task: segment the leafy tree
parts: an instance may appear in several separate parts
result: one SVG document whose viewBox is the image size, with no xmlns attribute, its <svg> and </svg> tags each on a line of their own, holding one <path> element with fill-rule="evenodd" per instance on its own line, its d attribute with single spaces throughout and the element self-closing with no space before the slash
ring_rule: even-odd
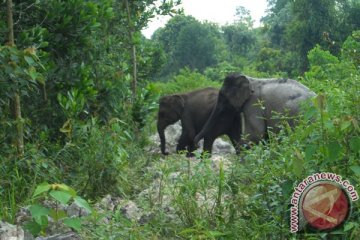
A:
<svg viewBox="0 0 360 240">
<path fill-rule="evenodd" d="M 280 50 L 276 50 L 271 48 L 262 48 L 259 53 L 258 56 L 257 64 L 256 69 L 257 70 L 261 72 L 266 72 L 270 74 L 270 75 L 274 75 L 276 73 L 281 71 L 282 61 L 281 63 L 282 58 L 282 54 Z"/>
<path fill-rule="evenodd" d="M 166 62 L 160 75 L 163 77 L 177 73 L 182 68 L 187 67 L 193 70 L 196 69 L 203 72 L 207 66 L 212 66 L 219 62 L 224 57 L 223 53 L 224 53 L 225 46 L 220 33 L 218 26 L 207 22 L 201 23 L 191 16 L 178 15 L 174 17 L 168 22 L 164 28 L 160 29 L 154 34 L 153 39 L 161 44 L 166 54 Z"/>
<path fill-rule="evenodd" d="M 360 66 L 360 30 L 356 30 L 358 31 L 355 31 L 347 38 L 342 47 L 342 53 L 341 57 L 350 61 L 356 66 Z"/>
<path fill-rule="evenodd" d="M 222 27 L 223 35 L 224 38 L 228 48 L 228 50 L 231 54 L 232 58 L 232 61 L 234 61 L 234 58 L 238 58 L 239 56 L 246 57 L 250 55 L 252 49 L 256 43 L 257 39 L 253 30 L 249 28 L 246 24 L 242 23 L 236 23 Z"/>
<path fill-rule="evenodd" d="M 336 55 L 340 55 L 340 47 L 346 36 L 359 27 L 358 19 L 354 14 L 359 9 L 359 5 L 358 1 L 348 0 L 314 1 L 308 1 L 302 0 L 298 1 L 284 0 L 268 0 L 269 12 L 267 16 L 263 18 L 265 29 L 264 29 L 268 36 L 268 43 L 267 47 L 271 47 L 279 49 L 286 55 L 291 52 L 291 56 L 295 56 L 296 62 L 295 66 L 300 72 L 304 72 L 308 66 L 307 52 L 318 44 L 332 53 Z M 290 65 L 286 68 L 290 69 Z M 290 63 L 295 61 L 288 61 Z"/>
<path fill-rule="evenodd" d="M 189 24 L 198 21 L 193 17 L 191 16 L 179 15 L 178 16 L 172 17 L 166 24 L 164 28 L 160 28 L 153 33 L 152 39 L 157 42 L 159 42 L 162 46 L 165 52 L 169 54 L 170 53 L 174 51 L 174 43 L 176 43 L 178 37 L 181 29 L 185 26 Z"/>
<path fill-rule="evenodd" d="M 288 0 L 272 0 L 268 1 L 269 7 L 269 14 L 262 19 L 266 32 L 265 32 L 268 36 L 271 46 L 278 47 L 285 47 L 284 39 L 285 35 L 286 29 L 289 23 L 293 19 L 292 6 L 292 1 Z"/>
<path fill-rule="evenodd" d="M 197 69 L 202 72 L 207 66 L 213 66 L 216 62 L 216 37 L 211 31 L 211 29 L 206 27 L 206 24 L 202 24 L 199 22 L 193 22 L 185 26 L 179 31 L 179 35 L 177 39 L 175 48 L 173 57 L 174 56 L 177 69 L 180 69 L 184 67 L 188 67 L 191 69 Z"/>
<path fill-rule="evenodd" d="M 15 81 L 15 89 L 13 95 L 12 102 L 13 100 L 13 112 L 14 118 L 16 122 L 17 135 L 16 140 L 16 144 L 19 157 L 23 156 L 24 152 L 24 147 L 23 126 L 21 112 L 21 108 L 20 95 L 16 80 Z M 7 16 L 8 30 L 9 34 L 8 35 L 8 43 L 10 46 L 14 46 L 15 44 L 14 38 L 14 34 L 12 6 L 12 0 L 7 0 Z M 16 65 L 13 67 L 16 68 Z M 12 59 L 12 57 L 9 58 Z M 11 74 L 8 75 L 11 76 Z M 5 63 L 4 61 L 3 64 Z"/>
<path fill-rule="evenodd" d="M 172 12 L 175 13 L 177 12 L 173 9 L 175 6 L 180 4 L 180 0 L 175 1 L 162 1 L 161 5 L 159 6 L 156 5 L 156 0 L 145 1 L 141 0 L 136 0 L 128 1 L 130 0 L 121 1 L 123 4 L 123 8 L 126 13 L 127 24 L 123 24 L 123 26 L 127 26 L 126 30 L 129 36 L 128 41 L 129 46 L 130 44 L 130 50 L 132 62 L 132 91 L 135 98 L 136 93 L 137 77 L 137 56 L 136 49 L 139 44 L 140 36 L 140 32 L 147 24 L 150 19 L 154 17 L 154 13 L 166 15 Z"/>
<path fill-rule="evenodd" d="M 324 43 L 324 34 L 331 33 L 334 28 L 336 19 L 335 6 L 336 6 L 335 1 L 322 0 L 316 1 L 311 0 L 311 1 L 300 0 L 293 3 L 293 8 L 294 18 L 287 29 L 287 43 L 297 51 L 302 59 L 300 69 L 305 71 L 307 67 L 307 52 L 311 49 L 318 43 Z"/>
<path fill-rule="evenodd" d="M 229 56 L 227 60 L 235 66 L 239 67 L 243 67 L 244 63 L 248 62 L 243 59 L 251 60 L 254 52 L 255 47 L 258 43 L 258 39 L 256 35 L 256 31 L 253 27 L 253 19 L 251 18 L 250 11 L 243 7 L 240 6 L 236 8 L 236 20 L 231 24 L 226 25 L 221 28 L 223 37 L 225 41 L 227 48 L 228 56 Z"/>
<path fill-rule="evenodd" d="M 156 13 L 171 14 L 176 13 L 172 8 L 178 1 L 164 1 L 159 5 L 153 1 L 129 1 L 130 19 L 133 24 L 129 25 L 128 13 L 122 1 L 108 0 L 51 0 L 47 1 L 27 0 L 13 0 L 14 38 L 14 44 L 6 44 L 8 31 L 6 13 L 6 8 L 0 6 L 0 42 L 0 74 L 0 126 L 0 159 L 5 167 L 0 169 L 0 175 L 9 180 L 0 190 L 10 200 L 10 193 L 17 192 L 15 200 L 17 204 L 25 199 L 32 184 L 42 180 L 60 178 L 79 186 L 92 196 L 101 188 L 99 182 L 116 182 L 120 167 L 118 160 L 127 161 L 128 153 L 123 144 L 132 137 L 143 128 L 149 113 L 155 109 L 156 97 L 155 89 L 146 86 L 147 74 L 152 71 L 152 64 L 159 64 L 148 59 L 156 54 L 154 45 L 144 43 L 140 31 Z M 133 60 L 129 50 L 135 44 L 137 48 L 137 64 L 143 67 L 139 75 L 142 79 L 138 83 L 138 90 L 135 97 L 130 88 L 133 69 Z M 24 125 L 23 131 L 25 153 L 20 161 L 14 161 L 17 157 L 15 145 L 11 138 L 17 135 L 16 126 Z M 18 93 L 21 101 L 17 106 L 22 112 L 14 119 L 11 115 L 13 111 L 14 93 Z M 101 172 L 105 173 L 97 180 L 89 181 L 89 176 Z M 99 143 L 99 139 L 113 144 L 104 144 L 115 149 L 107 150 Z M 129 29 L 135 31 L 132 40 L 128 35 Z M 82 175 L 77 178 L 72 178 L 76 175 Z M 9 206 L 17 206 L 14 202 Z M 109 152 L 115 153 L 110 157 Z"/>
</svg>

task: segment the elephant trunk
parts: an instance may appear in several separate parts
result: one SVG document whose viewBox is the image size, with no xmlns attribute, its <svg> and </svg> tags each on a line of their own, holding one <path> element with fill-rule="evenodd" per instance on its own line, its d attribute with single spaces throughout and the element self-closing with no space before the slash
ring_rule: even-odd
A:
<svg viewBox="0 0 360 240">
<path fill-rule="evenodd" d="M 216 124 L 222 112 L 222 108 L 218 106 L 220 104 L 218 103 L 217 103 L 212 112 L 201 131 L 195 136 L 194 140 L 194 144 L 197 145 L 200 140 L 210 132 L 211 132 L 213 128 Z"/>
<path fill-rule="evenodd" d="M 165 128 L 167 127 L 165 127 L 160 124 L 158 124 L 157 127 L 158 132 L 160 140 L 161 148 L 161 153 L 165 155 L 169 154 L 168 153 L 167 151 L 166 153 L 166 145 L 165 132 Z"/>
</svg>

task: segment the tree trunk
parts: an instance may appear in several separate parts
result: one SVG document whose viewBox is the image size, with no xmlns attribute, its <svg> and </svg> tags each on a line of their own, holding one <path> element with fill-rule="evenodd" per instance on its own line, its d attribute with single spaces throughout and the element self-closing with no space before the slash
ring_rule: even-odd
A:
<svg viewBox="0 0 360 240">
<path fill-rule="evenodd" d="M 16 130 L 17 134 L 16 137 L 16 141 L 15 139 L 18 155 L 21 158 L 24 154 L 24 145 L 23 128 L 23 124 L 21 114 L 21 103 L 19 91 L 18 86 L 14 92 L 13 100 L 11 101 L 13 104 L 12 108 L 13 110 L 13 116 L 15 120 L 16 124 Z M 12 10 L 12 4 L 13 6 L 12 0 L 7 0 L 7 14 L 8 32 L 9 30 L 8 39 L 8 43 L 11 47 L 15 45 L 14 40 L 13 19 Z M 16 81 L 14 84 L 17 85 Z"/>
<path fill-rule="evenodd" d="M 131 19 L 131 14 L 128 0 L 125 0 L 125 6 L 126 8 L 128 21 L 129 27 L 128 31 L 130 44 L 131 46 L 131 53 L 133 69 L 132 78 L 132 84 L 131 84 L 133 96 L 135 99 L 136 95 L 137 77 L 137 63 L 136 50 L 136 46 L 133 38 L 135 30 L 134 29 L 134 24 L 132 20 Z"/>
</svg>

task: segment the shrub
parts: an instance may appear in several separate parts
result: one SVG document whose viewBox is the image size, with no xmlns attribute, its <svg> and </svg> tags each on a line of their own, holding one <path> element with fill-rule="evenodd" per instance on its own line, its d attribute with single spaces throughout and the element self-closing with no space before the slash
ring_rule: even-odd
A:
<svg viewBox="0 0 360 240">
<path fill-rule="evenodd" d="M 157 89 L 159 89 L 160 94 L 163 95 L 185 92 L 201 88 L 208 87 L 220 87 L 221 84 L 219 82 L 215 82 L 208 79 L 208 78 L 196 71 L 192 71 L 187 68 L 180 70 L 180 73 L 172 78 L 170 81 L 163 83 L 165 82 L 158 82 L 154 84 Z"/>
</svg>

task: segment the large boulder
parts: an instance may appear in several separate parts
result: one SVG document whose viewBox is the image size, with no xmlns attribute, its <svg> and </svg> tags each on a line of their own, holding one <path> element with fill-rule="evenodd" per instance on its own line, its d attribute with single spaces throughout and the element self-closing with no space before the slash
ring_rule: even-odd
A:
<svg viewBox="0 0 360 240">
<path fill-rule="evenodd" d="M 1 221 L 0 222 L 0 240 L 23 240 L 24 238 L 24 230 L 19 226 L 13 225 L 9 223 Z"/>
</svg>

